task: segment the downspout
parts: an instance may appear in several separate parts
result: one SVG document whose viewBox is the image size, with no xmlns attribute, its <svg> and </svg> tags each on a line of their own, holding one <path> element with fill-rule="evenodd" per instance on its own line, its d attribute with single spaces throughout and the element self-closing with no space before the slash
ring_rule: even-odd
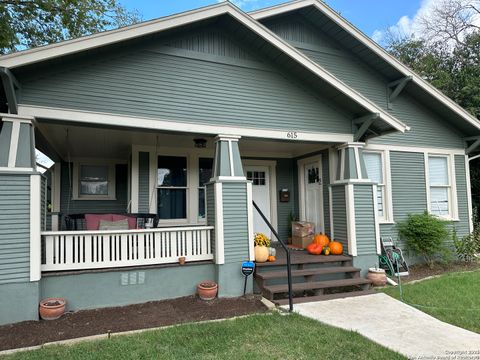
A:
<svg viewBox="0 0 480 360">
<path fill-rule="evenodd" d="M 18 88 L 18 83 L 13 75 L 9 69 L 4 67 L 0 67 L 0 76 L 7 99 L 8 107 L 10 114 L 18 114 L 18 105 L 16 97 L 15 88 L 14 83 Z"/>
</svg>

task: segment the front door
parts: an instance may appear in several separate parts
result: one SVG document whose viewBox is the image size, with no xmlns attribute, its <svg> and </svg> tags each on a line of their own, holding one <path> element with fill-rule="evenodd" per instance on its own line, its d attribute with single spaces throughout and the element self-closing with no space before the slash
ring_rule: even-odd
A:
<svg viewBox="0 0 480 360">
<path fill-rule="evenodd" d="M 253 200 L 264 214 L 267 219 L 271 222 L 270 189 L 269 168 L 266 166 L 246 166 L 245 169 L 247 176 L 247 180 L 252 181 L 252 196 Z M 253 211 L 253 229 L 255 233 L 263 233 L 270 238 L 272 234 L 270 230 L 255 208 Z"/>
<path fill-rule="evenodd" d="M 314 223 L 316 232 L 324 232 L 323 215 L 323 202 L 321 165 L 321 161 L 315 161 L 304 164 L 304 187 L 305 191 L 304 200 L 304 212 L 306 221 Z"/>
</svg>

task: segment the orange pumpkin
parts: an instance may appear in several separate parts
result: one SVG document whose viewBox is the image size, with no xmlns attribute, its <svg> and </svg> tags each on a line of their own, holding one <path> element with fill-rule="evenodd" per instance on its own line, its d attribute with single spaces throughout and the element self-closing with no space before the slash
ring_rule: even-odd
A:
<svg viewBox="0 0 480 360">
<path fill-rule="evenodd" d="M 270 255 L 269 257 L 268 255 L 267 261 L 272 262 L 276 261 L 276 257 L 272 255 Z"/>
<path fill-rule="evenodd" d="M 330 249 L 330 253 L 333 255 L 341 255 L 343 252 L 343 246 L 341 243 L 334 240 L 329 244 Z"/>
<path fill-rule="evenodd" d="M 327 235 L 323 234 L 316 234 L 314 238 L 313 243 L 314 243 L 321 246 L 322 248 L 325 246 L 329 245 L 330 240 L 329 239 Z"/>
</svg>

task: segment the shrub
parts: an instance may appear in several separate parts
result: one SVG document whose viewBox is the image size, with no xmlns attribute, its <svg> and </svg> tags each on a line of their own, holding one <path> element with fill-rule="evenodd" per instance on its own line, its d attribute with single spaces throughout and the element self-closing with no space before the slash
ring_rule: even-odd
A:
<svg viewBox="0 0 480 360">
<path fill-rule="evenodd" d="M 461 239 L 457 237 L 455 231 L 453 236 L 455 249 L 458 258 L 466 262 L 470 262 L 475 261 L 477 257 L 480 252 L 480 225 L 476 209 L 474 210 L 472 221 L 473 219 L 474 228 L 473 232 L 466 236 Z"/>
<path fill-rule="evenodd" d="M 422 214 L 409 214 L 407 219 L 397 224 L 397 228 L 401 238 L 405 240 L 407 250 L 412 252 L 416 255 L 422 256 L 425 260 L 429 267 L 433 267 L 434 262 L 438 259 L 447 260 L 451 254 L 445 243 L 450 237 L 447 227 L 448 222 L 441 219 L 426 212 Z"/>
</svg>

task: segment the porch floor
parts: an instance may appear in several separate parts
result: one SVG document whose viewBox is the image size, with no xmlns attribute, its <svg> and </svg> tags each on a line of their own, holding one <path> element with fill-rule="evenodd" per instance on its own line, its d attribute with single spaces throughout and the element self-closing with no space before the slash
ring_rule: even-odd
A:
<svg viewBox="0 0 480 360">
<path fill-rule="evenodd" d="M 313 255 L 309 254 L 306 250 L 290 250 L 291 264 L 297 265 L 300 264 L 328 263 L 342 262 L 353 261 L 353 257 L 346 255 Z M 282 247 L 278 246 L 274 246 L 276 249 L 276 262 L 255 263 L 257 267 L 266 267 L 282 265 L 286 265 L 286 253 Z"/>
</svg>

